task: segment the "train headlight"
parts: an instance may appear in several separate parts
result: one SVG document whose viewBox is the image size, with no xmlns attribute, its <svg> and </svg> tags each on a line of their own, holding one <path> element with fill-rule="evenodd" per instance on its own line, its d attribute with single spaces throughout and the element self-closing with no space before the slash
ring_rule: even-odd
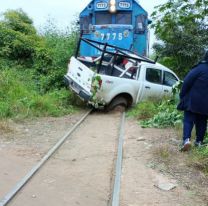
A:
<svg viewBox="0 0 208 206">
<path fill-rule="evenodd" d="M 114 6 L 110 6 L 110 11 L 111 13 L 115 13 L 116 11 L 116 7 Z"/>
<path fill-rule="evenodd" d="M 116 11 L 116 0 L 110 0 L 110 9 L 109 9 L 111 13 L 115 13 Z"/>
<path fill-rule="evenodd" d="M 110 6 L 114 6 L 113 5 L 115 6 L 116 4 L 116 0 L 110 0 Z"/>
</svg>

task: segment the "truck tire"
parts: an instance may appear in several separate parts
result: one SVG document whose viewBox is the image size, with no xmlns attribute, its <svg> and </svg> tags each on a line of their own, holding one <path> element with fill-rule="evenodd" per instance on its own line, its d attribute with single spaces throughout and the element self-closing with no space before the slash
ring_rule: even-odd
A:
<svg viewBox="0 0 208 206">
<path fill-rule="evenodd" d="M 126 111 L 124 110 L 128 107 L 128 103 L 126 98 L 122 96 L 118 96 L 114 98 L 108 106 L 107 105 L 106 111 L 117 110 L 122 111 Z"/>
</svg>

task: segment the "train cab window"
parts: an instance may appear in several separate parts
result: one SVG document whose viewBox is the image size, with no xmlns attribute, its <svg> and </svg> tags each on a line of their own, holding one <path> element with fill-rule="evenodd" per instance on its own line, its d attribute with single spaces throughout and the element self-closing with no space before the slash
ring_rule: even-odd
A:
<svg viewBox="0 0 208 206">
<path fill-rule="evenodd" d="M 112 14 L 108 13 L 96 13 L 95 16 L 95 24 L 98 25 L 108 24 L 112 24 Z"/>
<path fill-rule="evenodd" d="M 136 33 L 141 34 L 143 34 L 145 32 L 146 28 L 146 26 L 147 16 L 146 16 L 142 14 L 138 16 L 137 15 L 136 22 Z"/>
<path fill-rule="evenodd" d="M 89 29 L 89 25 L 92 24 L 92 17 L 90 16 L 82 16 L 84 17 L 80 17 L 80 26 L 81 30 L 86 31 L 90 30 Z"/>
<path fill-rule="evenodd" d="M 118 13 L 116 16 L 116 24 L 126 24 L 131 25 L 132 23 L 132 17 L 131 13 Z"/>
<path fill-rule="evenodd" d="M 163 83 L 164 85 L 172 87 L 178 80 L 172 73 L 165 71 L 164 70 L 164 74 Z"/>
<path fill-rule="evenodd" d="M 162 75 L 162 71 L 158 69 L 151 68 L 147 68 L 146 71 L 146 80 L 152 83 L 161 84 Z"/>
</svg>

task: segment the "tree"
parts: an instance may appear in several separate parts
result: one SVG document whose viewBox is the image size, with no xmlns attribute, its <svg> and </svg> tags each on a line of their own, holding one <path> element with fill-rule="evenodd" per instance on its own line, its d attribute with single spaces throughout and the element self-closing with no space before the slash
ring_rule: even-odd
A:
<svg viewBox="0 0 208 206">
<path fill-rule="evenodd" d="M 204 49 L 208 47 L 208 23 L 207 25 L 208 17 L 208 0 L 168 0 L 168 2 L 164 4 L 157 6 L 152 14 L 153 22 L 154 22 L 152 26 L 155 30 L 156 36 L 160 43 L 155 43 L 153 47 L 158 55 L 162 58 L 162 62 L 177 72 L 180 76 L 184 76 L 190 68 L 198 62 L 202 57 Z"/>
<path fill-rule="evenodd" d="M 17 9 L 19 10 L 8 10 L 2 15 L 4 16 L 3 21 L 6 26 L 11 29 L 15 31 L 16 31 L 26 34 L 24 35 L 29 35 L 36 34 L 36 30 L 34 26 L 33 25 L 33 21 L 29 17 L 22 9 Z"/>
<path fill-rule="evenodd" d="M 0 70 L 6 68 L 11 68 L 16 67 L 24 70 L 31 69 L 38 89 L 43 93 L 55 88 L 60 88 L 64 85 L 63 80 L 63 76 L 66 71 L 67 64 L 74 51 L 76 44 L 77 35 L 77 31 L 74 26 L 71 30 L 68 29 L 63 31 L 59 30 L 53 22 L 46 28 L 42 34 L 36 32 L 33 22 L 27 14 L 20 9 L 18 10 L 9 10 L 3 13 L 3 18 L 0 19 Z"/>
<path fill-rule="evenodd" d="M 3 12 L 3 17 L 0 22 L 0 58 L 11 60 L 14 60 L 18 62 L 28 63 L 32 64 L 32 59 L 35 52 L 37 46 L 40 42 L 40 38 L 37 34 L 35 27 L 33 25 L 33 21 L 28 17 L 26 13 L 20 9 L 18 10 L 9 10 L 4 13 Z"/>
</svg>

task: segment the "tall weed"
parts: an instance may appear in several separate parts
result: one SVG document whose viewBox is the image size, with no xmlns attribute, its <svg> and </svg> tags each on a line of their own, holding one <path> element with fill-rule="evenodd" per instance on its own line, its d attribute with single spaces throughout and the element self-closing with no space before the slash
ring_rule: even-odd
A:
<svg viewBox="0 0 208 206">
<path fill-rule="evenodd" d="M 138 120 L 143 120 L 151 118 L 153 115 L 157 113 L 157 105 L 156 101 L 144 101 L 138 104 L 128 112 L 128 116 L 131 116 L 137 119 Z"/>
<path fill-rule="evenodd" d="M 36 86 L 32 80 L 32 74 L 29 70 L 26 75 L 22 76 L 22 71 L 18 71 L 13 69 L 14 70 L 6 70 L 0 71 L 0 118 L 23 118 L 35 116 L 47 116 L 51 115 L 54 116 L 58 116 L 69 113 L 73 112 L 75 108 L 72 105 L 70 100 L 72 95 L 69 91 L 65 89 L 55 90 L 42 95 L 36 90 Z"/>
<path fill-rule="evenodd" d="M 141 126 L 146 128 L 147 127 L 163 128 L 168 127 L 174 126 L 179 123 L 181 123 L 182 115 L 182 113 L 178 112 L 176 109 L 176 105 L 174 101 L 166 100 L 168 99 L 164 99 L 162 100 L 147 100 L 139 103 L 132 109 L 128 112 L 128 116 L 132 116 L 138 120 L 139 120 Z"/>
<path fill-rule="evenodd" d="M 157 113 L 152 116 L 152 118 L 140 122 L 142 127 L 149 127 L 162 128 L 175 126 L 176 124 L 181 123 L 182 117 L 182 113 L 178 111 L 177 112 L 176 105 L 170 101 L 166 100 L 163 100 L 159 105 L 158 103 L 157 112 Z"/>
<path fill-rule="evenodd" d="M 40 50 L 36 53 L 36 57 L 34 63 L 34 67 L 37 72 L 37 79 L 39 83 L 41 93 L 42 92 L 46 92 L 52 89 L 64 87 L 63 79 L 63 75 L 66 73 L 67 65 L 71 56 L 72 56 L 76 47 L 77 38 L 78 34 L 76 31 L 72 31 L 68 28 L 64 31 L 57 28 L 50 20 L 48 24 L 44 29 L 41 34 L 44 40 L 44 49 Z"/>
</svg>

